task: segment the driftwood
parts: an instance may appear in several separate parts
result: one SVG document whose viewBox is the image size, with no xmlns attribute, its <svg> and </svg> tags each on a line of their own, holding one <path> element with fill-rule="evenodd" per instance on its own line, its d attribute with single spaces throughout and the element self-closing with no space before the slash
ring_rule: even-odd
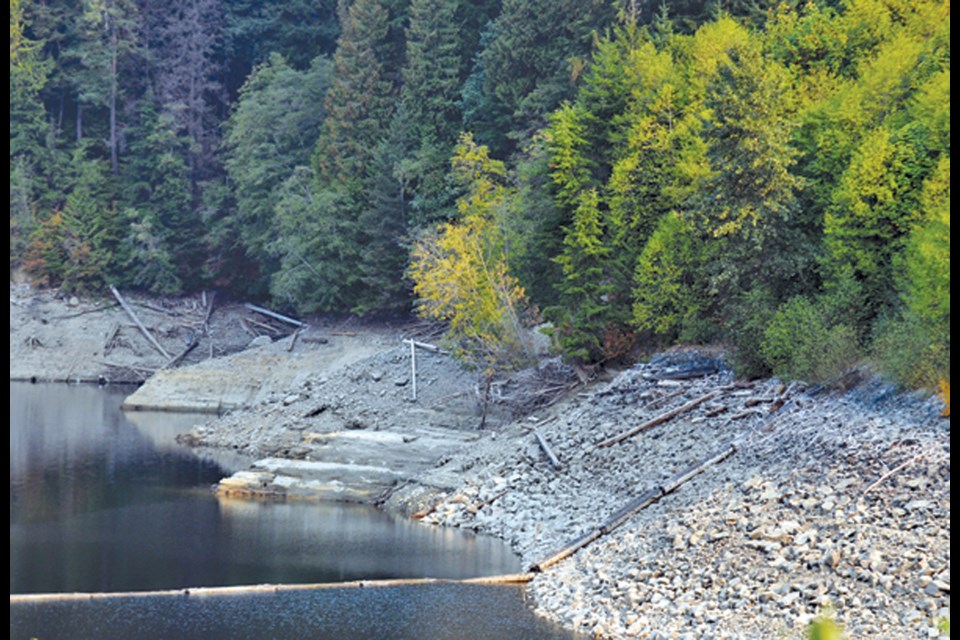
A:
<svg viewBox="0 0 960 640">
<path fill-rule="evenodd" d="M 720 405 L 722 406 L 715 407 L 706 411 L 704 415 L 707 417 L 714 417 L 724 412 L 728 411 L 728 407 L 725 405 Z"/>
<path fill-rule="evenodd" d="M 94 313 L 115 307 L 118 304 L 114 303 L 109 304 L 105 304 L 94 308 L 81 311 L 69 314 L 62 315 L 58 316 L 55 316 L 51 319 L 67 319 L 76 317 L 90 313 Z"/>
<path fill-rule="evenodd" d="M 132 309 L 113 285 L 109 285 L 111 291 L 126 312 L 131 318 L 143 334 L 148 340 L 163 356 L 169 360 L 172 356 L 166 351 L 141 322 Z"/>
<path fill-rule="evenodd" d="M 393 587 L 400 586 L 438 584 L 460 584 L 493 585 L 523 584 L 531 581 L 535 576 L 530 573 L 518 573 L 465 579 L 449 579 L 427 578 L 366 580 L 342 582 L 297 584 L 267 584 L 215 587 L 205 587 L 150 591 L 139 591 L 95 593 L 10 594 L 10 605 L 44 602 L 83 601 L 118 598 L 171 596 L 175 597 L 194 596 L 200 597 L 242 595 L 254 593 L 273 593 L 330 589 Z"/>
<path fill-rule="evenodd" d="M 199 344 L 199 337 L 195 333 L 184 350 L 165 364 L 163 368 L 172 368 L 177 366 L 185 357 L 188 354 Z"/>
<path fill-rule="evenodd" d="M 763 415 L 763 411 L 759 409 L 746 409 L 730 416 L 729 420 L 739 420 L 748 417 L 758 415 Z"/>
<path fill-rule="evenodd" d="M 466 511 L 473 514 L 477 513 L 480 509 L 494 502 L 494 501 L 507 494 L 508 491 L 505 489 L 491 497 L 485 500 L 476 503 L 466 508 Z"/>
<path fill-rule="evenodd" d="M 144 308 L 150 310 L 167 315 L 178 316 L 183 315 L 178 311 L 174 310 L 156 306 L 149 303 L 143 302 L 135 302 L 136 305 Z"/>
<path fill-rule="evenodd" d="M 409 339 L 404 339 L 403 342 L 405 343 L 409 343 L 414 346 L 434 353 L 449 355 L 449 352 L 435 345 Z"/>
<path fill-rule="evenodd" d="M 280 314 L 261 307 L 259 307 L 250 303 L 245 303 L 245 307 L 256 312 L 292 325 L 296 327 L 302 327 L 307 326 L 303 322 Z"/>
<path fill-rule="evenodd" d="M 255 337 L 259 337 L 259 334 L 252 329 L 249 325 L 246 319 L 242 318 L 238 318 L 239 322 L 244 330 Z"/>
<path fill-rule="evenodd" d="M 556 471 L 560 471 L 562 468 L 561 462 L 552 450 L 542 434 L 541 434 L 539 430 L 535 430 L 534 434 L 540 447 L 544 452 L 548 458 L 551 464 Z"/>
<path fill-rule="evenodd" d="M 116 340 L 119 334 L 120 328 L 121 328 L 119 323 L 114 323 L 114 324 L 104 344 L 103 351 L 104 356 L 109 354 L 109 353 L 115 345 Z"/>
<path fill-rule="evenodd" d="M 596 446 L 599 448 L 609 447 L 622 441 L 642 431 L 667 421 L 717 396 L 720 391 L 714 391 L 689 402 L 677 408 L 673 409 L 637 426 L 601 442 Z"/>
<path fill-rule="evenodd" d="M 319 336 L 305 336 L 300 340 L 305 343 L 311 343 L 326 344 L 330 341 L 327 338 Z"/>
<path fill-rule="evenodd" d="M 354 337 L 358 334 L 356 332 L 340 331 L 331 331 L 330 334 L 332 336 L 350 337 Z"/>
<path fill-rule="evenodd" d="M 287 351 L 292 352 L 298 339 L 301 332 L 302 328 L 297 328 L 292 335 L 290 343 L 288 346 Z"/>
<path fill-rule="evenodd" d="M 259 327 L 275 335 L 282 332 L 272 325 L 248 318 L 247 322 L 257 327 Z"/>
<path fill-rule="evenodd" d="M 872 490 L 890 477 L 901 471 L 914 463 L 922 457 L 926 452 L 922 451 L 912 458 L 886 473 L 864 490 L 861 498 L 867 495 Z"/>
</svg>

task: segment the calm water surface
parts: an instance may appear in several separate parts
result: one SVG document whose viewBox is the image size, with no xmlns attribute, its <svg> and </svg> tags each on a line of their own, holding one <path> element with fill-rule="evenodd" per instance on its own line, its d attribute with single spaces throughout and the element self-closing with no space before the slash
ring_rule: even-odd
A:
<svg viewBox="0 0 960 640">
<path fill-rule="evenodd" d="M 204 417 L 181 414 L 122 413 L 119 407 L 130 388 L 11 383 L 10 470 L 10 593 L 133 591 L 244 584 L 324 582 L 403 577 L 463 578 L 520 571 L 519 560 L 500 541 L 393 518 L 375 509 L 354 505 L 258 502 L 216 499 L 210 489 L 214 482 L 248 462 L 225 454 L 217 459 L 202 459 L 173 439 Z M 570 638 L 574 636 L 534 616 L 524 601 L 522 588 L 449 585 L 428 585 L 392 588 L 346 589 L 228 597 L 140 597 L 101 601 L 11 605 L 11 638 L 478 638 Z"/>
</svg>

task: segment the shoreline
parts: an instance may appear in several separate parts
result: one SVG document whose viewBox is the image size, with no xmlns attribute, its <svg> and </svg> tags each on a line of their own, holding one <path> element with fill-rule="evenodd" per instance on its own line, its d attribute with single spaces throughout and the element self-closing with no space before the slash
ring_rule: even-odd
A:
<svg viewBox="0 0 960 640">
<path fill-rule="evenodd" d="M 937 398 L 899 394 L 867 375 L 854 388 L 806 396 L 796 388 L 788 406 L 785 386 L 773 378 L 738 387 L 724 370 L 684 381 L 661 376 L 681 355 L 633 367 L 538 408 L 528 387 L 507 381 L 496 392 L 525 411 L 500 405 L 485 429 L 479 431 L 472 377 L 455 373 L 449 358 L 425 354 L 418 362 L 420 399 L 412 401 L 406 351 L 396 346 L 404 336 L 394 328 L 288 350 L 282 338 L 260 348 L 290 375 L 296 354 L 326 358 L 329 367 L 262 383 L 244 402 L 191 434 L 189 444 L 280 460 L 269 481 L 291 476 L 278 467 L 327 455 L 374 455 L 380 446 L 402 453 L 407 475 L 374 499 L 387 512 L 433 524 L 465 528 L 504 539 L 528 567 L 601 526 L 623 506 L 739 436 L 745 439 L 736 451 L 591 540 L 590 544 L 536 575 L 527 588 L 539 614 L 595 638 L 801 638 L 809 621 L 833 606 L 837 621 L 855 638 L 939 637 L 936 623 L 949 615 L 949 418 L 940 418 Z M 33 373 L 83 370 L 80 360 L 103 346 L 112 319 L 91 312 L 54 331 L 42 318 L 63 314 L 69 301 L 41 297 L 43 309 L 11 287 L 11 318 L 25 321 L 11 333 L 11 381 L 36 359 L 14 355 L 46 350 L 46 365 Z M 178 369 L 189 373 L 251 354 L 236 315 L 219 318 L 229 330 L 216 340 L 238 346 L 233 356 L 204 358 Z M 154 367 L 158 362 L 134 333 L 124 330 L 126 356 L 112 358 L 127 366 Z M 173 342 L 180 329 L 155 318 L 151 325 Z M 368 348 L 339 363 L 335 349 Z M 784 400 L 769 428 L 760 428 L 779 398 Z M 622 435 L 678 409 L 684 410 L 631 435 Z M 540 381 L 570 373 L 544 366 Z M 68 343 L 70 336 L 88 338 L 79 348 Z M 97 320 L 79 329 L 78 319 Z"/>
</svg>

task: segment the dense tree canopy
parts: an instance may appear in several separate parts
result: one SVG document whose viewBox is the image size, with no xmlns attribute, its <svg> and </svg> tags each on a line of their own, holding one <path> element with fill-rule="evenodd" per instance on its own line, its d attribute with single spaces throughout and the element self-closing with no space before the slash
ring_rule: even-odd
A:
<svg viewBox="0 0 960 640">
<path fill-rule="evenodd" d="M 419 312 L 445 321 L 478 363 L 508 362 L 504 353 L 520 343 L 519 323 L 547 321 L 558 352 L 589 363 L 634 357 L 647 348 L 682 341 L 721 343 L 730 349 L 739 372 L 824 380 L 858 360 L 873 358 L 910 385 L 931 387 L 949 376 L 950 80 L 950 9 L 947 0 L 827 0 L 807 3 L 754 1 L 645 3 L 628 0 L 341 0 L 260 2 L 212 0 L 10 0 L 10 265 L 45 285 L 95 292 L 109 283 L 167 294 L 213 287 L 301 312 Z"/>
</svg>

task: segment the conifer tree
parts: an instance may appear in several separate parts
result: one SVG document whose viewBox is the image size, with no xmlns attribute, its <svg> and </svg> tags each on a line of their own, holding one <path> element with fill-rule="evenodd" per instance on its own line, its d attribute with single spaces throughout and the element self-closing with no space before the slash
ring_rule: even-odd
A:
<svg viewBox="0 0 960 640">
<path fill-rule="evenodd" d="M 353 192 L 361 188 L 367 167 L 387 127 L 392 112 L 393 88 L 384 75 L 385 71 L 380 54 L 388 34 L 388 13 L 379 0 L 342 0 L 339 11 L 342 32 L 333 62 L 333 79 L 324 101 L 325 117 L 313 161 L 321 185 L 343 187 Z"/>
</svg>

